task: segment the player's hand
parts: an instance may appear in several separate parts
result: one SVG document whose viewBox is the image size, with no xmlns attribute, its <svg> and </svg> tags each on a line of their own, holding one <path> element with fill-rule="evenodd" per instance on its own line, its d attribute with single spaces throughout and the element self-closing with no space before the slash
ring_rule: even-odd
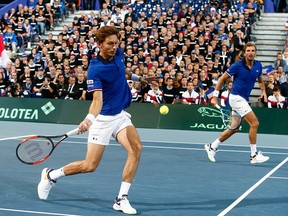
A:
<svg viewBox="0 0 288 216">
<path fill-rule="evenodd" d="M 218 105 L 218 101 L 217 97 L 213 97 L 211 101 L 211 104 L 214 106 Z"/>
<path fill-rule="evenodd" d="M 78 129 L 79 127 L 79 132 L 82 133 L 86 132 L 90 127 L 92 124 L 90 120 L 89 119 L 85 119 L 80 123 Z"/>
</svg>

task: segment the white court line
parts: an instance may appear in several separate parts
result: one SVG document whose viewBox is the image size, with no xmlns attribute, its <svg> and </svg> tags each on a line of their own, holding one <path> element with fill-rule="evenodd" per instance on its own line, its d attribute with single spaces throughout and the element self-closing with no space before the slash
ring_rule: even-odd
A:
<svg viewBox="0 0 288 216">
<path fill-rule="evenodd" d="M 254 190 L 262 183 L 268 178 L 276 171 L 288 161 L 288 157 L 287 157 L 279 164 L 263 177 L 256 183 L 243 194 L 236 200 L 230 205 L 219 214 L 217 215 L 220 216 L 224 216 L 230 211 L 237 205 L 247 196 Z"/>
<path fill-rule="evenodd" d="M 268 178 L 275 179 L 288 180 L 288 177 L 270 177 Z"/>
<path fill-rule="evenodd" d="M 208 143 L 203 143 L 197 142 L 197 143 L 181 141 L 178 142 L 174 141 L 165 141 L 157 140 L 159 141 L 151 140 L 147 140 L 141 139 L 142 142 L 157 143 L 165 143 L 174 144 L 193 145 L 203 145 Z M 0 138 L 0 141 L 11 140 L 16 139 L 20 139 L 25 138 L 36 134 L 30 134 L 32 135 L 28 135 L 12 137 Z M 288 149 L 288 147 L 276 146 L 266 146 L 256 145 L 260 148 L 277 149 Z M 228 143 L 222 143 L 221 146 L 241 147 L 248 147 L 250 146 L 246 144 L 240 145 Z M 72 138 L 77 139 L 87 139 L 87 137 L 79 137 L 75 136 Z M 77 143 L 83 143 L 83 142 L 78 142 L 66 141 L 64 142 Z M 111 139 L 111 141 L 115 141 L 115 139 Z M 85 144 L 87 143 L 86 141 L 84 142 Z M 218 150 L 221 151 L 223 150 Z M 242 151 L 245 152 L 247 151 Z M 228 149 L 227 151 L 229 151 Z M 266 151 L 265 152 L 266 154 Z"/>
<path fill-rule="evenodd" d="M 183 147 L 166 146 L 162 146 L 150 145 L 152 146 L 143 145 L 143 148 L 147 148 L 164 149 L 186 150 L 195 151 L 203 151 L 204 149 L 204 147 L 199 148 Z M 218 152 L 224 152 L 243 153 L 250 153 L 250 150 L 228 150 L 220 149 L 222 150 L 218 150 Z M 62 141 L 62 143 L 75 144 L 75 143 L 78 144 L 87 145 L 87 142 L 71 141 Z M 27 136 L 22 136 L 7 138 L 0 138 L 0 141 L 8 140 L 13 139 L 18 139 L 29 136 L 30 135 L 25 135 Z M 288 153 L 278 152 L 269 152 L 265 151 L 266 154 L 275 155 L 288 155 Z M 187 144 L 189 143 L 185 143 L 169 142 L 171 144 Z M 111 143 L 108 145 L 113 146 L 122 146 L 119 144 L 115 144 Z M 237 147 L 239 147 L 235 145 L 230 145 L 226 144 L 226 146 Z M 156 141 L 152 143 L 164 143 L 166 142 L 161 142 Z M 203 145 L 201 144 L 194 144 L 190 143 L 190 145 Z M 275 149 L 280 149 L 276 147 Z M 244 146 L 239 146 L 241 147 L 243 147 Z"/>
<path fill-rule="evenodd" d="M 46 212 L 30 211 L 24 210 L 10 209 L 4 208 L 0 208 L 0 211 L 16 212 L 26 213 L 37 214 L 49 215 L 62 216 L 79 216 L 81 215 L 65 214 L 58 213 Z"/>
<path fill-rule="evenodd" d="M 17 139 L 25 138 L 33 135 L 25 135 L 23 136 L 10 137 L 4 138 L 0 138 L 0 141 L 10 140 Z"/>
</svg>

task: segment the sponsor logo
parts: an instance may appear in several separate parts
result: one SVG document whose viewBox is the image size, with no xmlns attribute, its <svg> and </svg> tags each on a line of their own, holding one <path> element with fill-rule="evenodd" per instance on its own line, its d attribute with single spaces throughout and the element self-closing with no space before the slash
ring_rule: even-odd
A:
<svg viewBox="0 0 288 216">
<path fill-rule="evenodd" d="M 0 108 L 0 119 L 15 119 L 34 120 L 38 120 L 39 118 L 39 110 L 37 109 L 33 109 L 15 108 Z M 55 110 L 55 108 L 51 102 L 47 102 L 46 104 L 41 107 L 41 109 L 45 115 L 47 115 L 51 113 L 51 112 Z"/>
<path fill-rule="evenodd" d="M 51 113 L 51 112 L 55 110 L 55 108 L 51 102 L 49 102 L 47 103 L 41 107 L 41 108 L 45 115 L 47 115 Z"/>
<path fill-rule="evenodd" d="M 38 110 L 36 109 L 25 109 L 11 108 L 13 109 L 7 108 L 0 108 L 0 118 L 7 119 L 29 119 L 29 120 L 33 119 L 37 120 L 39 115 Z"/>
<path fill-rule="evenodd" d="M 222 114 L 221 113 L 218 109 L 214 109 L 209 107 L 201 107 L 197 110 L 201 117 L 206 118 L 217 118 L 221 119 L 221 122 L 222 122 L 222 118 L 221 118 Z M 218 130 L 222 130 L 226 129 L 224 124 L 222 123 L 210 123 L 197 122 L 192 125 L 190 125 L 190 128 L 193 129 L 201 129 Z M 239 129 L 240 131 L 241 129 L 241 125 Z"/>
</svg>

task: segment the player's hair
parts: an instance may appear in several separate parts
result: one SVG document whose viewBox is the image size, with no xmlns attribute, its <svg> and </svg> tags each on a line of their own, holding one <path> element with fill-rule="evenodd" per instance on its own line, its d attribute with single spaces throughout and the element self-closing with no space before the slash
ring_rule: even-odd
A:
<svg viewBox="0 0 288 216">
<path fill-rule="evenodd" d="M 246 51 L 247 47 L 249 47 L 253 46 L 255 49 L 256 52 L 257 50 L 257 48 L 254 42 L 250 41 L 247 43 L 246 43 L 243 50 L 244 50 L 244 53 Z"/>
<path fill-rule="evenodd" d="M 104 26 L 100 28 L 96 33 L 96 42 L 99 43 L 103 43 L 107 37 L 112 35 L 116 35 L 118 39 L 120 37 L 119 32 L 115 27 L 109 26 Z"/>
</svg>

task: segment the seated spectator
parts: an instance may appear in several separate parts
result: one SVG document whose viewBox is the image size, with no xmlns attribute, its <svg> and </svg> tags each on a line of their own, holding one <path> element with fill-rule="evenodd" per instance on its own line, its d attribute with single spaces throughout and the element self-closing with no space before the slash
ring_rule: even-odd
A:
<svg viewBox="0 0 288 216">
<path fill-rule="evenodd" d="M 36 76 L 34 80 L 33 93 L 33 97 L 37 98 L 42 97 L 42 92 L 41 94 L 42 88 L 41 90 L 44 81 L 45 79 L 44 75 L 44 71 L 42 67 L 38 68 L 38 69 L 36 73 Z"/>
<path fill-rule="evenodd" d="M 4 33 L 3 36 L 4 43 L 6 50 L 12 50 L 13 53 L 16 53 L 17 49 L 18 43 L 16 36 L 16 34 L 12 31 L 12 27 L 8 27 L 7 32 Z"/>
<path fill-rule="evenodd" d="M 137 102 L 138 100 L 138 90 L 134 88 L 134 82 L 131 80 L 127 80 L 128 85 L 132 95 L 132 102 Z"/>
<path fill-rule="evenodd" d="M 25 82 L 23 82 L 22 87 L 24 97 L 30 98 L 33 94 L 33 85 L 31 77 L 25 77 Z"/>
<path fill-rule="evenodd" d="M 227 90 L 223 91 L 221 94 L 220 98 L 220 102 L 221 106 L 226 107 L 230 107 L 229 100 L 230 90 L 231 92 L 233 82 L 231 81 L 230 80 L 227 84 Z"/>
<path fill-rule="evenodd" d="M 152 82 L 151 86 L 152 89 L 148 91 L 147 95 L 146 96 L 145 102 L 152 103 L 155 105 L 153 106 L 159 106 L 159 104 L 163 103 L 163 94 L 161 90 L 159 89 L 159 85 L 158 81 L 153 81 L 155 82 Z"/>
<path fill-rule="evenodd" d="M 76 80 L 76 76 L 74 75 L 72 75 L 69 77 L 68 84 L 65 89 L 67 89 L 66 94 L 64 99 L 72 100 L 77 99 L 79 99 L 79 96 L 77 91 Z"/>
<path fill-rule="evenodd" d="M 286 82 L 282 83 L 280 86 L 281 95 L 285 97 L 287 101 L 288 97 L 288 71 L 286 74 Z"/>
<path fill-rule="evenodd" d="M 283 60 L 282 54 L 283 53 L 279 52 L 277 54 L 277 58 L 278 59 L 274 60 L 274 68 L 278 68 L 278 66 L 282 66 L 284 71 L 284 72 L 288 71 L 288 69 L 287 64 L 285 60 Z"/>
<path fill-rule="evenodd" d="M 77 89 L 76 91 L 78 94 L 78 99 L 81 100 L 86 100 L 85 96 L 86 94 L 87 89 L 87 85 L 85 81 L 85 77 L 83 71 L 78 71 L 77 74 L 77 78 L 76 85 Z"/>
<path fill-rule="evenodd" d="M 8 94 L 6 94 L 10 97 L 24 98 L 24 95 L 22 91 L 21 85 L 17 82 L 13 83 L 11 83 L 11 84 L 8 88 Z"/>
<path fill-rule="evenodd" d="M 182 95 L 182 103 L 185 104 L 189 105 L 194 104 L 199 104 L 200 100 L 200 96 L 199 93 L 198 93 L 194 90 L 194 86 L 192 81 L 189 81 L 187 84 L 187 91 L 185 91 Z"/>
<path fill-rule="evenodd" d="M 176 88 L 174 88 L 173 83 L 173 79 L 170 77 L 168 77 L 166 81 L 167 83 L 168 84 L 164 87 L 163 88 L 163 98 L 165 103 L 170 104 L 174 104 L 176 99 L 179 98 L 179 94 Z"/>
<path fill-rule="evenodd" d="M 14 30 L 14 31 L 16 35 L 17 43 L 19 48 L 22 50 L 27 41 L 27 32 L 25 28 L 23 26 L 23 22 L 21 21 L 20 20 L 17 24 L 17 25 Z"/>
<path fill-rule="evenodd" d="M 283 67 L 280 65 L 279 65 L 276 72 L 274 72 L 278 74 L 278 78 L 280 85 L 285 82 L 287 81 L 286 78 L 285 72 L 283 71 Z"/>
<path fill-rule="evenodd" d="M 268 99 L 268 108 L 284 108 L 285 103 L 286 101 L 285 102 L 285 97 L 282 96 L 280 92 L 280 88 L 277 86 L 275 86 L 273 90 L 273 95 L 269 96 Z"/>
<path fill-rule="evenodd" d="M 47 74 L 40 89 L 41 94 L 42 92 L 42 97 L 44 98 L 48 98 L 55 99 L 57 95 L 57 90 L 56 85 L 52 82 L 51 81 L 51 76 Z"/>
<path fill-rule="evenodd" d="M 4 74 L 0 72 L 0 97 L 6 96 L 7 89 L 8 87 L 8 83 L 6 79 L 4 79 L 3 75 Z"/>
</svg>

